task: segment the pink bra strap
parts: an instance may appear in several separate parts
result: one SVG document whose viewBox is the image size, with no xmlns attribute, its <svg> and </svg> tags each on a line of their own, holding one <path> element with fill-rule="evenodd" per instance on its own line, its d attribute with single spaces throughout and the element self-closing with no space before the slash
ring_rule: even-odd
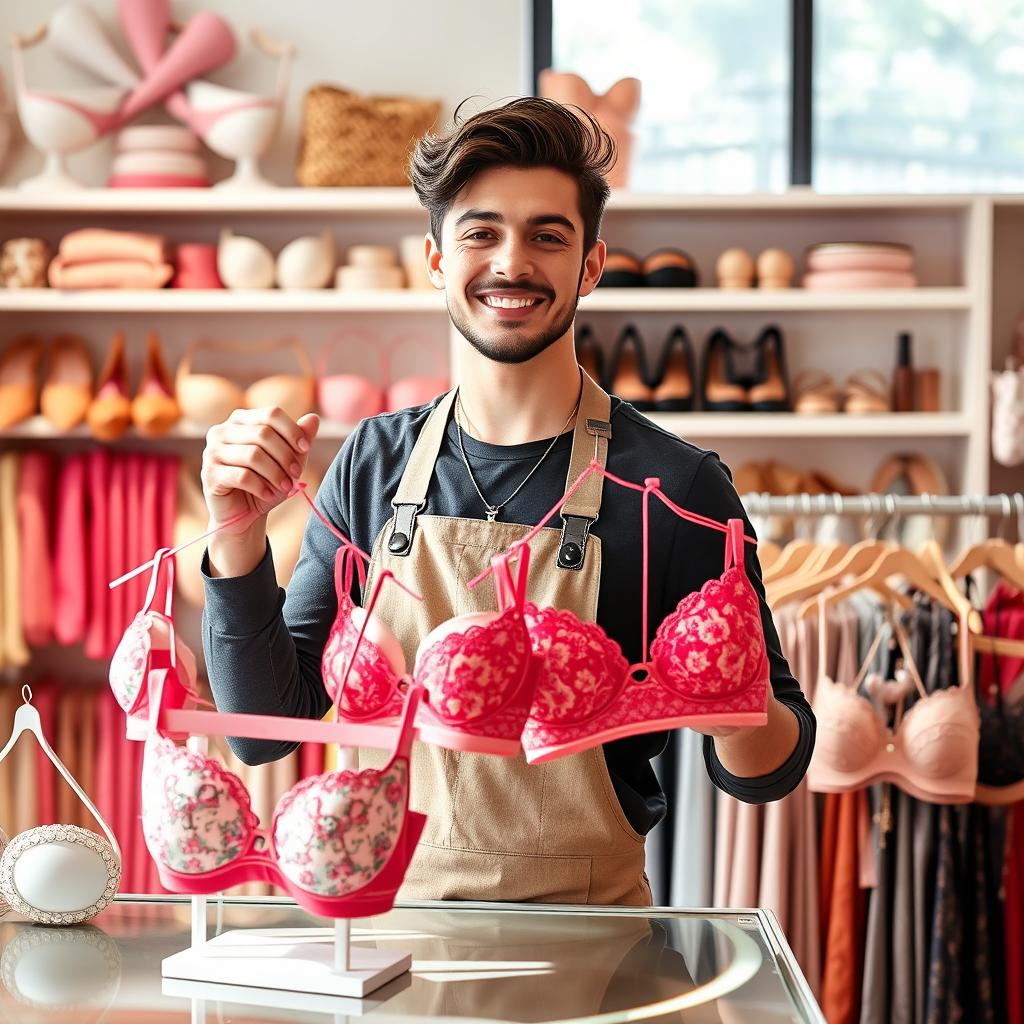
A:
<svg viewBox="0 0 1024 1024">
<path fill-rule="evenodd" d="M 334 575 L 336 593 L 340 602 L 342 593 L 351 595 L 354 571 L 358 575 L 360 590 L 365 586 L 366 578 L 366 572 L 362 560 L 350 544 L 344 543 L 336 551 Z"/>
<path fill-rule="evenodd" d="M 739 518 L 730 518 L 727 524 L 728 530 L 725 549 L 725 562 L 724 569 L 727 571 L 735 565 L 745 570 L 745 550 L 744 521 Z"/>
<path fill-rule="evenodd" d="M 660 478 L 646 478 L 642 498 L 642 637 L 641 656 L 648 661 L 648 622 L 649 540 L 649 495 L 660 486 Z"/>
<path fill-rule="evenodd" d="M 531 549 L 527 545 L 515 551 L 502 552 L 491 559 L 491 565 L 494 572 L 498 611 L 504 612 L 510 608 L 515 608 L 522 612 L 526 601 L 528 581 L 529 565 Z M 511 564 L 518 557 L 518 565 L 514 577 Z"/>
<path fill-rule="evenodd" d="M 339 530 L 322 514 L 308 494 L 304 483 L 297 488 L 315 515 L 328 530 L 345 546 L 350 548 L 364 559 L 368 565 L 371 557 L 364 552 Z"/>
</svg>

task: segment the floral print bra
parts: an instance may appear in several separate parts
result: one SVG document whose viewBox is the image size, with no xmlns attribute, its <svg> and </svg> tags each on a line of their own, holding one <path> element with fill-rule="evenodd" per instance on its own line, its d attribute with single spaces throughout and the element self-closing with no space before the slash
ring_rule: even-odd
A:
<svg viewBox="0 0 1024 1024">
<path fill-rule="evenodd" d="M 281 888 L 312 914 L 349 919 L 382 913 L 391 908 L 425 824 L 425 816 L 409 810 L 410 755 L 421 692 L 417 687 L 409 691 L 397 730 L 377 731 L 376 737 L 394 737 L 392 757 L 382 770 L 332 771 L 305 778 L 280 799 L 268 829 L 261 828 L 245 785 L 214 758 L 177 744 L 174 726 L 196 724 L 204 734 L 255 735 L 265 738 L 331 740 L 348 745 L 358 744 L 353 727 L 304 720 L 183 710 L 185 694 L 168 662 L 150 659 L 144 673 L 145 699 L 132 699 L 133 708 L 144 706 L 147 731 L 141 784 L 143 834 L 163 885 L 172 893 L 211 894 L 248 881 L 266 881 Z M 166 553 L 158 553 L 153 571 L 155 578 Z"/>
</svg>

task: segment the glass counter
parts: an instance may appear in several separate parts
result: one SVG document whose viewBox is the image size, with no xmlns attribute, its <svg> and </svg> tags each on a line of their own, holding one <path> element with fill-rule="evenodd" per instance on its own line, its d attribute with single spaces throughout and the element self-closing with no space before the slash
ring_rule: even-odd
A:
<svg viewBox="0 0 1024 1024">
<path fill-rule="evenodd" d="M 9 920 L 0 922 L 0 1021 L 21 1024 L 113 1024 L 172 1024 L 242 1024 L 264 1022 L 411 1021 L 586 1022 L 590 1024 L 625 1024 L 633 1021 L 778 1024 L 782 1022 L 825 1022 L 772 914 L 762 911 L 557 907 L 536 904 L 400 903 L 389 914 L 352 922 L 352 945 L 411 952 L 412 969 L 361 1000 L 161 978 L 161 960 L 191 945 L 191 906 L 187 898 L 121 898 L 86 926 L 55 928 Z M 333 922 L 314 918 L 284 899 L 227 897 L 207 901 L 207 938 L 233 928 L 322 928 L 324 942 L 333 942 Z"/>
</svg>

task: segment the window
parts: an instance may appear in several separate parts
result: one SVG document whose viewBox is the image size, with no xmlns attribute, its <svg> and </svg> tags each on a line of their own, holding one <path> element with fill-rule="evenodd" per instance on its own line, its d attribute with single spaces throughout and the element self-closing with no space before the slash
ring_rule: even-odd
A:
<svg viewBox="0 0 1024 1024">
<path fill-rule="evenodd" d="M 554 0 L 552 7 L 552 67 L 581 74 L 595 92 L 600 94 L 621 77 L 634 76 L 642 81 L 642 99 L 635 135 L 630 188 L 637 191 L 678 192 L 739 192 L 783 189 L 788 182 L 789 0 L 687 0 L 624 0 L 615 6 L 616 18 L 595 18 L 598 9 L 588 0 Z"/>
<path fill-rule="evenodd" d="M 600 94 L 619 78 L 634 75 L 642 81 L 643 97 L 637 124 L 631 184 L 635 191 L 736 192 L 784 189 L 791 180 L 790 139 L 809 139 L 810 151 L 798 141 L 803 166 L 812 170 L 812 185 L 821 192 L 1024 191 L 1024 6 L 1016 0 L 991 0 L 970 4 L 952 0 L 631 0 L 620 0 L 613 18 L 594 13 L 613 10 L 580 0 L 535 0 L 534 51 L 558 70 L 578 72 Z M 793 103 L 794 39 L 813 38 L 813 44 L 799 51 L 798 78 L 812 72 L 809 102 Z"/>
</svg>

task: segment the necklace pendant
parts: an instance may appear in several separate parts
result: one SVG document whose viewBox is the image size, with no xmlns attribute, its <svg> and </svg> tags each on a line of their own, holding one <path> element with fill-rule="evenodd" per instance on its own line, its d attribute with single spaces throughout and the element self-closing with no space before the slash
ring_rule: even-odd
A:
<svg viewBox="0 0 1024 1024">
<path fill-rule="evenodd" d="M 489 523 L 494 523 L 500 510 L 498 507 L 488 506 L 486 509 L 486 516 Z"/>
</svg>

